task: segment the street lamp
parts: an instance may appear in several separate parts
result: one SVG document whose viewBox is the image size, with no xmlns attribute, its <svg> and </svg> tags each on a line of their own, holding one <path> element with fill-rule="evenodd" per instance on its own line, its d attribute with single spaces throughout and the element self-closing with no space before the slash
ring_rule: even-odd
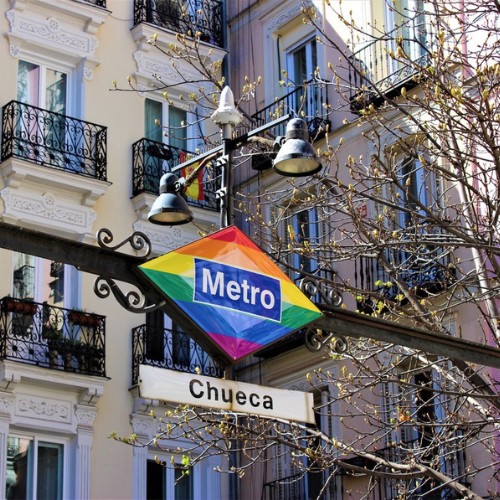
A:
<svg viewBox="0 0 500 500">
<path fill-rule="evenodd" d="M 312 175 L 320 170 L 322 166 L 317 157 L 315 150 L 308 140 L 309 132 L 306 124 L 302 119 L 294 118 L 287 124 L 286 131 L 285 140 L 280 150 L 273 163 L 274 170 L 281 175 L 296 177 Z"/>
<path fill-rule="evenodd" d="M 184 185 L 174 173 L 165 173 L 160 180 L 160 194 L 153 204 L 153 205 L 147 217 L 151 223 L 162 225 L 177 225 L 187 223 L 193 220 L 193 215 L 185 199 L 179 194 Z"/>
<path fill-rule="evenodd" d="M 221 188 L 217 194 L 222 199 L 221 212 L 221 227 L 227 227 L 231 222 L 231 204 L 233 184 L 232 175 L 232 151 L 248 143 L 250 138 L 287 120 L 288 116 L 277 119 L 242 136 L 233 139 L 232 135 L 234 127 L 242 121 L 242 116 L 236 108 L 233 93 L 227 85 L 221 93 L 219 106 L 210 118 L 221 128 L 222 146 L 217 147 L 171 170 L 175 172 L 189 165 L 193 165 L 221 153 L 224 159 L 222 163 L 224 170 Z M 280 141 L 281 149 L 276 158 L 273 165 L 276 172 L 282 175 L 299 177 L 311 175 L 319 171 L 322 166 L 309 140 L 307 124 L 298 117 L 288 122 L 285 138 Z M 167 176 L 172 174 L 163 175 L 160 184 L 160 196 L 155 202 L 148 216 L 149 221 L 155 224 L 168 225 L 184 224 L 189 222 L 194 218 L 185 201 L 178 194 L 184 187 L 184 182 L 180 182 L 174 174 L 175 180 Z"/>
</svg>

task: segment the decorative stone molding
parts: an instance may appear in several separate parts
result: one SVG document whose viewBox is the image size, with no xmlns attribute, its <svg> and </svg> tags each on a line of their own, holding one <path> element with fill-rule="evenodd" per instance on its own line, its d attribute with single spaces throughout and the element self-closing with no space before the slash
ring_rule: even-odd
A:
<svg viewBox="0 0 500 500">
<path fill-rule="evenodd" d="M 3 218 L 10 220 L 27 220 L 37 226 L 44 227 L 52 225 L 69 232 L 88 233 L 92 232 L 92 226 L 97 217 L 96 212 L 90 209 L 80 208 L 76 208 L 69 204 L 56 199 L 55 195 L 50 192 L 43 193 L 41 196 L 33 196 L 33 193 L 27 192 L 17 192 L 6 188 L 0 191 L 0 195 L 4 202 L 4 211 Z"/>
<path fill-rule="evenodd" d="M 9 23 L 9 30 L 5 35 L 9 42 L 9 51 L 11 56 L 17 58 L 22 57 L 23 51 L 48 55 L 52 52 L 59 55 L 63 54 L 75 67 L 83 60 L 85 65 L 82 77 L 88 80 L 93 79 L 93 70 L 100 62 L 93 57 L 99 43 L 95 35 L 99 27 L 106 21 L 110 11 L 85 2 L 79 2 L 72 0 L 11 0 L 11 9 L 5 13 Z"/>
<path fill-rule="evenodd" d="M 42 11 L 44 15 L 47 13 L 45 17 L 49 17 L 50 13 L 57 12 L 69 16 L 74 20 L 79 20 L 81 24 L 81 30 L 91 34 L 95 34 L 100 26 L 106 21 L 111 12 L 105 8 L 97 6 L 89 2 L 70 0 L 10 0 L 11 8 L 19 12 L 25 12 L 34 11 L 38 12 Z"/>
<path fill-rule="evenodd" d="M 132 425 L 133 431 L 137 436 L 140 436 L 146 439 L 151 439 L 155 432 L 155 420 L 151 417 L 146 415 L 132 414 L 130 420 Z"/>
<path fill-rule="evenodd" d="M 93 208 L 97 200 L 104 194 L 111 183 L 41 166 L 17 159 L 8 159 L 0 165 L 0 175 L 5 183 L 5 187 L 0 190 L 0 195 L 4 203 L 4 209 L 0 215 L 1 219 L 9 222 L 41 229 L 45 231 L 53 229 L 54 233 L 76 238 L 93 233 L 93 225 L 97 217 L 96 213 Z"/>
<path fill-rule="evenodd" d="M 98 409 L 97 408 L 84 405 L 79 405 L 75 405 L 75 414 L 79 428 L 93 429 L 93 425 L 94 421 L 97 416 Z"/>
<path fill-rule="evenodd" d="M 188 83 L 191 81 L 195 82 L 199 79 L 199 75 L 192 66 L 182 61 L 176 61 L 176 69 L 161 51 L 156 49 L 150 42 L 156 35 L 156 45 L 160 50 L 168 51 L 171 44 L 177 44 L 176 34 L 167 30 L 144 23 L 140 23 L 131 30 L 132 35 L 138 50 L 133 54 L 137 65 L 137 72 L 133 75 L 139 83 L 139 79 L 146 79 L 148 83 L 147 88 L 151 89 L 151 83 L 159 85 L 158 80 L 152 75 L 157 75 L 164 82 L 168 84 L 182 82 L 186 94 L 197 91 L 199 83 Z M 226 51 L 220 48 L 204 44 L 200 44 L 198 48 L 201 57 L 205 58 L 207 62 L 220 60 L 226 55 Z"/>
<path fill-rule="evenodd" d="M 134 231 L 140 231 L 146 234 L 152 243 L 152 254 L 161 255 L 199 239 L 198 231 L 198 227 L 191 224 L 183 226 L 168 226 L 154 225 L 148 222 L 147 216 L 157 196 L 147 193 L 141 193 L 132 199 L 133 206 L 137 216 L 137 220 L 133 225 Z M 193 213 L 196 224 L 201 226 L 207 230 L 213 225 L 218 225 L 220 217 L 218 212 L 212 211 L 190 206 Z"/>
<path fill-rule="evenodd" d="M 299 2 L 287 3 L 284 2 L 279 4 L 281 8 L 278 12 L 274 11 L 270 14 L 271 18 L 267 21 L 264 21 L 265 29 L 267 33 L 276 31 L 280 29 L 288 23 L 298 17 L 302 13 L 303 3 Z M 312 7 L 312 0 L 305 0 L 305 7 Z"/>
<path fill-rule="evenodd" d="M 98 44 L 98 40 L 93 36 L 86 33 L 79 33 L 69 27 L 63 26 L 57 18 L 53 17 L 46 19 L 38 18 L 25 13 L 18 12 L 11 10 L 6 13 L 10 26 L 10 30 L 6 35 L 10 42 L 11 35 L 14 37 L 14 44 L 19 44 L 19 40 L 36 45 L 51 48 L 63 53 L 71 53 L 79 57 L 93 56 Z"/>
<path fill-rule="evenodd" d="M 146 52 L 139 50 L 132 54 L 136 62 L 137 70 L 134 76 L 137 86 L 141 86 L 145 90 L 150 90 L 156 87 L 161 88 L 163 83 L 168 85 L 174 83 L 183 83 L 183 88 L 185 95 L 194 92 L 198 89 L 199 84 L 190 84 L 190 81 L 196 81 L 200 76 L 189 66 L 185 63 L 181 61 L 176 62 L 177 68 L 170 62 L 166 63 L 168 59 L 158 51 Z"/>
<path fill-rule="evenodd" d="M 134 231 L 140 231 L 147 235 L 151 242 L 152 246 L 152 253 L 156 255 L 161 255 L 176 249 L 189 243 L 196 239 L 193 235 L 188 234 L 185 230 L 179 227 L 159 226 L 154 226 L 147 222 L 142 222 L 138 221 L 133 224 Z"/>
<path fill-rule="evenodd" d="M 71 423 L 71 410 L 70 403 L 68 402 L 44 398 L 40 398 L 33 396 L 25 396 L 19 395 L 16 403 L 16 407 L 15 411 L 16 415 L 21 417 L 39 419 L 54 422 L 67 423 Z"/>
<path fill-rule="evenodd" d="M 14 404 L 15 400 L 14 396 L 9 396 L 4 395 L 0 396 L 0 416 L 10 417 L 12 414 L 14 408 Z"/>
</svg>

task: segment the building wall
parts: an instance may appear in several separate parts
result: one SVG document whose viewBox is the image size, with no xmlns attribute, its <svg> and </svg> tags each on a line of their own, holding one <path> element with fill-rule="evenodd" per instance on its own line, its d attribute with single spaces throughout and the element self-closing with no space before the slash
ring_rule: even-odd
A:
<svg viewBox="0 0 500 500">
<path fill-rule="evenodd" d="M 92 244 L 99 229 L 108 227 L 114 235 L 114 244 L 126 239 L 135 229 L 146 232 L 153 242 L 153 255 L 162 254 L 198 238 L 198 229 L 207 229 L 220 218 L 217 213 L 194 207 L 196 225 L 174 229 L 151 225 L 146 218 L 155 194 L 132 197 L 132 144 L 144 137 L 144 104 L 146 93 L 133 91 L 128 87 L 127 76 L 143 90 L 152 87 L 154 70 L 172 84 L 171 61 L 146 43 L 156 30 L 154 26 L 133 30 L 134 0 L 108 0 L 105 8 L 73 0 L 27 0 L 0 4 L 0 31 L 3 35 L 0 47 L 0 64 L 2 68 L 2 84 L 0 88 L 0 107 L 17 97 L 18 59 L 55 63 L 74 68 L 71 74 L 76 89 L 68 103 L 68 115 L 107 127 L 107 181 L 98 181 L 74 174 L 62 175 L 60 171 L 24 161 L 4 162 L 0 165 L 0 220 Z M 5 440 L 9 431 L 64 439 L 67 444 L 65 451 L 67 462 L 63 498 L 123 499 L 146 498 L 145 460 L 149 456 L 107 437 L 114 431 L 120 436 L 128 436 L 142 427 L 138 424 L 141 418 L 149 421 L 147 406 L 132 388 L 132 328 L 145 323 L 145 315 L 126 312 L 114 298 L 99 299 L 93 291 L 95 276 L 83 273 L 81 277 L 80 294 L 71 305 L 106 317 L 106 377 L 98 377 L 12 362 L 0 361 L 1 384 L 0 397 L 0 475 L 5 474 Z M 225 478 L 200 469 L 195 471 L 195 498 L 208 498 L 200 484 L 209 484 L 216 498 L 228 497 Z M 13 260 L 11 252 L 0 249 L 0 297 L 13 294 L 12 283 Z M 48 200 L 47 193 L 51 193 L 53 204 L 42 202 L 16 212 L 5 195 L 8 190 L 15 194 L 25 194 L 32 200 Z M 48 409 L 37 415 L 35 403 L 56 405 L 66 412 L 64 417 L 51 415 Z M 33 401 L 28 417 L 21 417 L 20 407 L 24 397 Z M 175 40 L 175 33 L 160 29 L 159 40 Z M 87 218 L 83 224 L 73 223 L 73 214 L 83 212 Z M 27 178 L 18 173 L 13 180 L 11 168 L 20 172 L 27 164 L 30 170 Z M 223 57 L 224 52 L 214 46 L 213 58 Z M 191 92 L 191 87 L 180 88 L 172 94 Z M 119 251 L 133 254 L 131 247 L 125 247 Z M 113 80 L 122 91 L 113 91 Z M 66 218 L 56 208 L 66 209 Z M 4 482 L 0 481 L 1 497 Z"/>
</svg>

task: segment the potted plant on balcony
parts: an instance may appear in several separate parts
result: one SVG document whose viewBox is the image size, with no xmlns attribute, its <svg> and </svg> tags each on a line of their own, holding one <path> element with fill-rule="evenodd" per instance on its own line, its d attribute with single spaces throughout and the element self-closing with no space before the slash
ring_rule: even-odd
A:
<svg viewBox="0 0 500 500">
<path fill-rule="evenodd" d="M 43 334 L 43 338 L 47 341 L 47 345 L 48 349 L 47 353 L 49 360 L 49 366 L 52 368 L 57 368 L 58 364 L 58 356 L 60 352 L 62 356 L 64 350 L 63 346 L 64 340 L 63 333 L 56 325 L 52 325 L 49 327 L 44 329 Z"/>
<path fill-rule="evenodd" d="M 3 305 L 7 313 L 8 312 L 16 313 L 18 314 L 34 316 L 38 309 L 38 305 L 29 299 L 21 299 L 10 297 L 6 297 L 3 302 Z"/>
<path fill-rule="evenodd" d="M 74 325 L 79 325 L 85 327 L 94 327 L 99 326 L 101 322 L 101 318 L 96 315 L 79 310 L 72 310 L 68 315 L 68 321 Z"/>
<path fill-rule="evenodd" d="M 77 358 L 79 366 L 80 373 L 85 373 L 85 374 L 93 372 L 93 368 L 96 360 L 96 357 L 100 355 L 101 349 L 98 348 L 91 343 L 86 344 L 84 343 L 80 343 L 80 348 L 78 352 Z"/>
</svg>

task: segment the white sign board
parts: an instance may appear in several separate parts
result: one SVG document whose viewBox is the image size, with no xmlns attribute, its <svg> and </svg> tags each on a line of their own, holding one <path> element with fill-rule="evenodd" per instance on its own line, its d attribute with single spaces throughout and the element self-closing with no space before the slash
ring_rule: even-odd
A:
<svg viewBox="0 0 500 500">
<path fill-rule="evenodd" d="M 141 397 L 145 398 L 224 410 L 231 412 L 242 412 L 266 417 L 286 419 L 314 424 L 313 397 L 312 393 L 286 390 L 239 382 L 208 377 L 144 365 L 139 366 L 139 384 Z"/>
</svg>

